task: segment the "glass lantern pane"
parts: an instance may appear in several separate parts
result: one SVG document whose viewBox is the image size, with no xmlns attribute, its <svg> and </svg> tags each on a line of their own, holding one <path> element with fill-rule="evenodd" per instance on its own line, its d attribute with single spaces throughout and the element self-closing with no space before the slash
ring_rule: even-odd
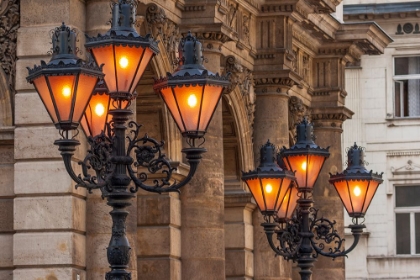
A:
<svg viewBox="0 0 420 280">
<path fill-rule="evenodd" d="M 283 158 L 283 160 L 288 169 L 292 171 L 296 171 L 295 174 L 296 180 L 298 187 L 306 187 L 307 185 L 307 165 L 308 167 L 307 160 L 307 156 L 305 155 L 299 155 L 297 156 L 288 156 Z"/>
<path fill-rule="evenodd" d="M 50 92 L 46 82 L 46 78 L 43 76 L 41 76 L 33 80 L 36 89 L 51 118 L 54 123 L 57 123 L 58 121 L 57 115 L 54 107 Z"/>
<path fill-rule="evenodd" d="M 160 93 L 164 101 L 181 132 L 185 132 L 186 129 L 184 125 L 175 99 L 174 94 L 171 87 L 167 87 L 160 90 Z"/>
<path fill-rule="evenodd" d="M 366 212 L 374 196 L 379 185 L 379 182 L 372 180 L 371 180 L 369 184 L 368 190 L 367 190 L 366 194 L 365 203 L 363 207 L 363 213 L 367 213 Z"/>
<path fill-rule="evenodd" d="M 79 122 L 84 111 L 92 95 L 93 90 L 96 85 L 98 78 L 97 77 L 80 74 L 79 77 L 76 99 L 74 106 L 73 121 L 75 122 Z"/>
<path fill-rule="evenodd" d="M 350 195 L 352 207 L 354 213 L 361 213 L 364 211 L 362 211 L 364 207 L 366 196 L 368 189 L 369 181 L 365 180 L 352 180 L 347 182 L 348 187 L 348 191 Z"/>
<path fill-rule="evenodd" d="M 57 107 L 59 114 L 59 121 L 70 121 L 70 114 L 72 107 L 72 103 L 75 91 L 75 87 L 76 77 L 75 75 L 66 75 L 62 76 L 49 76 L 48 79 L 50 84 L 51 90 L 53 94 L 55 103 Z"/>
<path fill-rule="evenodd" d="M 324 156 L 316 155 L 309 155 L 308 157 L 308 161 L 307 166 L 309 167 L 308 170 L 308 175 L 306 187 L 313 187 L 318 177 L 324 162 L 326 158 Z"/>
<path fill-rule="evenodd" d="M 283 200 L 280 204 L 278 209 L 277 216 L 282 219 L 287 218 L 291 218 L 292 214 L 293 213 L 295 209 L 297 204 L 298 196 L 297 197 L 298 192 L 297 188 L 293 186 L 290 186 L 287 190 Z"/>
<path fill-rule="evenodd" d="M 349 189 L 346 181 L 342 180 L 344 181 L 339 181 L 334 183 L 334 186 L 341 199 L 344 206 L 349 214 L 349 215 L 354 212 L 352 206 L 351 202 Z"/>
<path fill-rule="evenodd" d="M 114 46 L 110 45 L 108 46 L 92 48 L 91 50 L 93 54 L 95 60 L 98 66 L 102 64 L 104 64 L 102 70 L 103 68 L 103 73 L 105 74 L 104 79 L 105 82 L 110 93 L 111 92 L 117 92 L 116 78 L 115 73 L 114 58 L 114 54 L 113 47 Z"/>
<path fill-rule="evenodd" d="M 200 131 L 206 131 L 212 116 L 215 110 L 221 95 L 223 88 L 224 87 L 218 86 L 206 85 L 205 87 L 202 106 L 201 113 L 199 128 Z"/>
<path fill-rule="evenodd" d="M 196 85 L 198 86 L 193 86 L 185 87 L 187 86 L 178 87 L 174 87 L 173 90 L 175 92 L 175 96 L 178 107 L 184 123 L 185 125 L 186 131 L 198 131 L 198 122 L 200 114 L 203 90 L 203 86 Z"/>
<path fill-rule="evenodd" d="M 115 62 L 117 82 L 117 88 L 119 92 L 130 92 L 130 89 L 135 89 L 134 78 L 136 74 L 140 64 L 140 60 L 145 49 L 140 47 L 139 48 L 135 47 L 125 46 L 119 45 L 121 46 L 115 46 Z"/>
<path fill-rule="evenodd" d="M 85 132 L 86 136 L 95 136 L 101 133 L 105 128 L 105 124 L 107 120 L 109 104 L 109 95 L 105 94 L 97 94 L 93 95 L 86 109 L 83 117 L 81 121 L 82 126 Z"/>
<path fill-rule="evenodd" d="M 260 211 L 266 211 L 263 195 L 259 178 L 255 178 L 257 179 L 251 179 L 246 181 L 248 187 L 256 202 L 258 207 L 259 207 Z"/>
<path fill-rule="evenodd" d="M 276 208 L 276 204 L 283 198 L 286 192 L 286 188 L 282 188 L 282 179 L 276 178 L 277 179 L 272 178 L 268 178 L 266 179 L 261 179 L 262 187 L 264 194 L 265 202 L 265 206 L 267 211 L 274 211 L 278 208 Z"/>
<path fill-rule="evenodd" d="M 132 87 L 128 90 L 132 93 L 135 90 L 138 84 L 140 79 L 144 73 L 144 72 L 150 61 L 153 56 L 153 51 L 150 50 L 150 48 L 146 48 L 144 51 L 142 61 L 141 59 L 140 64 L 135 77 L 134 80 Z"/>
</svg>

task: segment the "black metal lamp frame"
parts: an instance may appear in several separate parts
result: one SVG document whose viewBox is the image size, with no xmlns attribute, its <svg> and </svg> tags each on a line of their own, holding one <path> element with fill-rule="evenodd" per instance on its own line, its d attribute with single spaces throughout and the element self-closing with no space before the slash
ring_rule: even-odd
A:
<svg viewBox="0 0 420 280">
<path fill-rule="evenodd" d="M 356 247 L 359 241 L 365 225 L 359 222 L 359 218 L 353 218 L 353 224 L 349 226 L 354 239 L 353 244 L 346 249 L 344 247 L 344 243 L 345 239 L 339 236 L 336 227 L 336 222 L 323 217 L 318 217 L 319 210 L 313 207 L 314 202 L 312 194 L 312 188 L 303 187 L 298 189 L 298 195 L 297 206 L 295 213 L 291 219 L 279 219 L 276 214 L 263 216 L 266 222 L 262 224 L 270 246 L 277 256 L 281 256 L 286 260 L 291 260 L 296 263 L 300 270 L 300 275 L 302 280 L 310 280 L 312 273 L 311 269 L 319 255 L 334 259 L 338 257 L 346 256 L 350 252 Z M 306 122 L 305 129 L 301 130 L 297 130 L 298 138 L 305 142 L 310 143 L 299 148 L 304 149 L 310 149 L 321 150 L 313 141 L 312 125 Z M 299 147 L 293 147 L 293 153 L 298 153 Z M 281 160 L 282 154 L 277 159 Z M 284 162 L 278 162 L 280 166 Z"/>
</svg>

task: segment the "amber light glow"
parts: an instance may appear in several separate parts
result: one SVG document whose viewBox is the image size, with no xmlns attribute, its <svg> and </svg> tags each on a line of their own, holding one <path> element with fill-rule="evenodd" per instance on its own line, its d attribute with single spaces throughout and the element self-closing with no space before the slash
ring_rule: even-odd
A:
<svg viewBox="0 0 420 280">
<path fill-rule="evenodd" d="M 316 181 L 326 158 L 320 155 L 314 155 L 308 154 L 310 155 L 299 155 L 293 156 L 283 157 L 283 161 L 290 171 L 291 170 L 296 171 L 295 175 L 296 177 L 297 184 L 299 188 L 312 188 Z"/>
<path fill-rule="evenodd" d="M 282 203 L 287 192 L 291 182 L 290 178 L 257 178 L 253 179 L 247 180 L 244 182 L 246 182 L 261 212 L 273 212 L 277 211 Z"/>
<path fill-rule="evenodd" d="M 298 196 L 297 197 L 298 192 L 297 188 L 293 185 L 291 185 L 285 195 L 277 211 L 277 217 L 281 220 L 285 221 L 286 219 L 291 218 L 292 215 L 295 209 L 297 204 Z"/>
<path fill-rule="evenodd" d="M 71 88 L 68 86 L 64 86 L 62 90 L 62 95 L 65 97 L 70 97 L 71 93 Z"/>
<path fill-rule="evenodd" d="M 192 108 L 194 108 L 197 104 L 197 97 L 193 94 L 191 94 L 188 98 L 188 105 Z"/>
<path fill-rule="evenodd" d="M 120 66 L 123 68 L 127 68 L 127 67 L 129 63 L 128 59 L 125 57 L 121 57 L 119 61 Z"/>
<path fill-rule="evenodd" d="M 348 213 L 352 217 L 359 217 L 364 216 L 368 208 L 379 185 L 379 182 L 374 180 L 352 180 L 346 181 L 342 181 L 334 182 L 333 184 L 337 191 Z"/>
<path fill-rule="evenodd" d="M 99 93 L 95 93 L 92 97 L 86 109 L 82 119 L 81 124 L 86 136 L 95 136 L 99 134 L 105 130 L 105 125 L 108 118 L 108 112 L 110 104 L 110 98 L 108 94 L 103 92 Z"/>
</svg>

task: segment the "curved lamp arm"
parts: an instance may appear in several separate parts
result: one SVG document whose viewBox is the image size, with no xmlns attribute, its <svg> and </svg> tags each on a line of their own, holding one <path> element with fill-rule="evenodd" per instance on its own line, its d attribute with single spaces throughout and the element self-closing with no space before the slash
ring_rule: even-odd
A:
<svg viewBox="0 0 420 280">
<path fill-rule="evenodd" d="M 351 231 L 354 238 L 353 243 L 348 249 L 344 250 L 344 243 L 345 239 L 341 238 L 337 233 L 334 227 L 335 223 L 323 218 L 316 220 L 312 223 L 311 228 L 315 235 L 311 240 L 312 246 L 316 253 L 327 257 L 334 258 L 338 257 L 345 256 L 354 249 L 357 245 L 359 241 L 364 228 L 367 227 L 363 224 L 358 224 L 350 225 Z M 335 244 L 334 247 L 330 248 L 325 252 L 325 248 L 326 248 L 325 244 Z"/>
<path fill-rule="evenodd" d="M 284 230 L 276 230 L 277 226 L 277 223 L 271 223 L 267 222 L 261 224 L 264 228 L 265 233 L 267 237 L 268 242 L 271 248 L 275 253 L 277 255 L 282 256 L 286 260 L 293 259 L 297 259 L 298 249 L 300 246 L 302 240 L 295 230 L 288 228 Z M 279 239 L 280 246 L 276 246 L 274 243 L 273 237 L 276 232 L 278 241 Z"/>
<path fill-rule="evenodd" d="M 72 179 L 77 183 L 76 188 L 81 187 L 85 188 L 90 192 L 94 189 L 101 189 L 107 187 L 108 177 L 104 180 L 99 176 L 92 176 L 88 174 L 88 170 L 92 167 L 86 164 L 86 161 L 89 161 L 89 157 L 92 155 L 88 155 L 84 161 L 79 163 L 82 167 L 84 178 L 80 175 L 76 175 L 72 167 L 72 157 L 76 149 L 76 146 L 80 145 L 80 141 L 73 139 L 59 139 L 54 142 L 55 145 L 59 146 L 59 150 L 63 159 L 66 170 Z"/>
<path fill-rule="evenodd" d="M 148 172 L 155 175 L 159 170 L 164 174 L 164 178 L 153 180 L 153 185 L 148 185 L 144 183 L 148 180 L 148 174 L 145 172 L 141 172 L 138 176 L 131 165 L 127 165 L 128 173 L 136 186 L 129 189 L 133 193 L 137 192 L 139 188 L 151 192 L 159 193 L 168 192 L 179 192 L 179 189 L 185 185 L 191 180 L 197 169 L 198 165 L 201 160 L 202 156 L 207 150 L 203 148 L 195 147 L 186 148 L 181 151 L 186 154 L 187 161 L 190 165 L 190 169 L 188 175 L 183 181 L 179 182 L 170 183 L 172 173 L 177 169 L 172 167 L 169 161 L 162 152 L 162 149 L 164 145 L 163 141 L 159 142 L 147 135 L 140 138 L 138 137 L 141 126 L 134 122 L 129 122 L 129 127 L 134 129 L 130 131 L 130 136 L 126 136 L 128 140 L 127 157 L 134 151 L 136 160 L 134 164 L 135 167 L 143 167 L 147 168 Z"/>
</svg>

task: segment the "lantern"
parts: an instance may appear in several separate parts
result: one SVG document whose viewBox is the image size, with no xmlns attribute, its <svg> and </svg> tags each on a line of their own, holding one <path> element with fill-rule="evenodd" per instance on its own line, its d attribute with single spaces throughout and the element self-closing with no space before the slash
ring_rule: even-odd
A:
<svg viewBox="0 0 420 280">
<path fill-rule="evenodd" d="M 144 37 L 140 36 L 136 31 L 134 27 L 134 18 L 137 2 L 133 0 L 120 0 L 112 3 L 112 28 L 104 35 L 100 35 L 92 38 L 88 37 L 85 47 L 93 56 L 98 65 L 104 64 L 103 70 L 105 75 L 104 79 L 111 98 L 116 99 L 129 100 L 133 98 L 133 93 L 140 79 L 152 57 L 159 52 L 156 42 L 151 38 L 149 34 Z"/>
<path fill-rule="evenodd" d="M 329 156 L 328 148 L 324 149 L 315 144 L 313 140 L 313 125 L 305 119 L 297 125 L 297 143 L 287 150 L 284 146 L 281 152 L 284 161 L 289 170 L 295 171 L 296 182 L 299 189 L 312 189 L 316 181 L 325 161 Z"/>
<path fill-rule="evenodd" d="M 383 182 L 382 178 L 382 174 L 374 173 L 372 171 L 368 171 L 364 166 L 363 153 L 363 147 L 358 147 L 355 142 L 354 146 L 350 147 L 348 151 L 348 167 L 342 173 L 338 173 L 334 175 L 330 174 L 330 178 L 329 182 L 334 185 L 350 217 L 357 218 L 364 216 L 368 208 L 379 185 Z"/>
<path fill-rule="evenodd" d="M 107 89 L 102 79 L 98 83 L 94 90 L 90 101 L 81 120 L 81 124 L 86 136 L 95 136 L 99 134 L 103 131 L 105 131 L 105 127 L 109 117 L 108 113 L 110 104 L 110 97 Z"/>
<path fill-rule="evenodd" d="M 180 60 L 178 69 L 172 75 L 168 72 L 167 77 L 155 81 L 154 89 L 162 98 L 169 110 L 184 137 L 197 138 L 203 137 L 207 130 L 208 125 L 215 111 L 223 90 L 229 83 L 227 76 L 220 76 L 209 71 L 203 67 L 202 44 L 189 32 L 179 45 L 179 54 Z"/>
<path fill-rule="evenodd" d="M 93 63 L 88 64 L 79 59 L 75 54 L 76 50 L 76 33 L 63 23 L 60 27 L 56 28 L 52 36 L 53 52 L 52 59 L 47 63 L 41 61 L 41 66 L 36 66 L 32 69 L 28 68 L 29 72 L 28 81 L 34 85 L 52 120 L 57 128 L 65 131 L 78 128 L 80 120 L 91 97 L 91 93 L 99 78 L 103 78 L 102 70 Z"/>
<path fill-rule="evenodd" d="M 284 197 L 291 195 L 290 189 L 290 185 L 294 178 L 293 172 L 281 169 L 275 161 L 275 146 L 268 141 L 261 149 L 261 160 L 260 164 L 256 170 L 250 171 L 242 174 L 242 180 L 245 181 L 259 208 L 259 209 L 263 215 L 275 215 L 279 210 L 287 212 L 286 208 L 287 208 L 289 199 Z"/>
</svg>

